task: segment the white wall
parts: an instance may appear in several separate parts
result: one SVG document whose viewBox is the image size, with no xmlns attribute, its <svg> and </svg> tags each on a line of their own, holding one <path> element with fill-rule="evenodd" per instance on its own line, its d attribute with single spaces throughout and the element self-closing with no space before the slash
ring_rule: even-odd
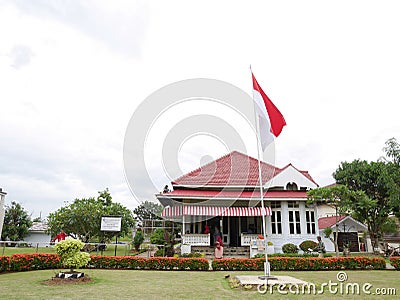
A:
<svg viewBox="0 0 400 300">
<path fill-rule="evenodd" d="M 37 245 L 37 243 L 39 243 L 39 247 L 48 247 L 51 239 L 51 236 L 48 234 L 41 232 L 30 232 L 24 239 L 24 241 L 31 245 L 32 247 L 36 247 Z"/>
</svg>

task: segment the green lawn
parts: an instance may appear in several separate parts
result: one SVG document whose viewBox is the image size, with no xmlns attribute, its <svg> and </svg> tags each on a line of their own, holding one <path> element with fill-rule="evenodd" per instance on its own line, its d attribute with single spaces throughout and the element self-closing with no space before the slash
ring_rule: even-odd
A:
<svg viewBox="0 0 400 300">
<path fill-rule="evenodd" d="M 92 283 L 80 285 L 56 286 L 46 286 L 42 282 L 54 276 L 55 271 L 50 270 L 0 274 L 0 291 L 1 299 L 131 299 L 265 299 L 394 299 L 395 296 L 362 295 L 357 296 L 339 295 L 331 295 L 326 288 L 324 295 L 308 295 L 304 296 L 294 295 L 281 295 L 277 291 L 272 294 L 261 295 L 256 290 L 230 289 L 228 281 L 224 277 L 228 274 L 232 277 L 239 274 L 248 275 L 260 275 L 260 272 L 213 272 L 157 271 L 109 270 L 90 270 L 83 271 L 94 280 Z M 348 278 L 347 282 L 364 284 L 368 282 L 372 285 L 371 292 L 377 288 L 395 288 L 398 296 L 400 292 L 400 273 L 396 271 L 347 271 Z M 336 271 L 327 271 L 323 272 L 273 272 L 273 275 L 289 275 L 319 285 L 330 280 L 337 282 Z"/>
<path fill-rule="evenodd" d="M 4 255 L 9 256 L 13 254 L 21 254 L 44 253 L 55 253 L 54 247 L 52 246 L 50 247 L 38 247 L 40 248 L 32 247 L 0 247 L 0 256 Z M 130 255 L 130 249 L 132 249 L 131 245 L 118 244 L 117 247 L 117 255 L 119 256 Z M 106 250 L 102 252 L 104 256 L 114 256 L 115 250 L 115 245 L 108 245 Z M 101 251 L 94 251 L 89 254 L 94 255 L 101 255 Z"/>
</svg>

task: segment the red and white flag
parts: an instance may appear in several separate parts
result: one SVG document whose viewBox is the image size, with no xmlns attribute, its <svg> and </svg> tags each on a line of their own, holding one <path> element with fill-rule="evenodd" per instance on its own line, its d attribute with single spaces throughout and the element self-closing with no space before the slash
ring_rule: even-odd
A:
<svg viewBox="0 0 400 300">
<path fill-rule="evenodd" d="M 263 152 L 269 144 L 273 141 L 275 137 L 278 137 L 286 123 L 284 117 L 278 109 L 272 102 L 259 85 L 252 72 L 253 88 L 253 99 L 256 104 L 256 113 L 258 120 L 259 124 L 260 138 L 261 144 Z"/>
</svg>

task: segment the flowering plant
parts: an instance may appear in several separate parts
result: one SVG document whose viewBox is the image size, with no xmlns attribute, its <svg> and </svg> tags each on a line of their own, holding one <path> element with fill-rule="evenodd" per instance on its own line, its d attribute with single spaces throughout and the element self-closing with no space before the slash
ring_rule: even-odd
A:
<svg viewBox="0 0 400 300">
<path fill-rule="evenodd" d="M 55 249 L 56 252 L 60 257 L 63 265 L 69 268 L 72 273 L 75 268 L 79 268 L 87 265 L 90 260 L 90 255 L 85 252 L 79 252 L 84 247 L 84 243 L 79 240 L 75 239 L 67 239 L 63 240 L 56 244 Z"/>
</svg>

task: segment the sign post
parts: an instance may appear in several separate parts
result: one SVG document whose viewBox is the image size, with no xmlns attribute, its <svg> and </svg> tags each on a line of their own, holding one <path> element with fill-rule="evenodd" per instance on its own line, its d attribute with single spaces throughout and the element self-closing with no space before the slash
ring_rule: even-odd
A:
<svg viewBox="0 0 400 300">
<path fill-rule="evenodd" d="M 101 218 L 101 231 L 114 232 L 118 233 L 119 232 L 121 231 L 121 221 L 122 217 L 117 217 L 105 216 Z M 117 241 L 118 234 L 116 234 L 116 242 L 115 247 L 114 256 L 116 256 L 118 239 Z"/>
</svg>

